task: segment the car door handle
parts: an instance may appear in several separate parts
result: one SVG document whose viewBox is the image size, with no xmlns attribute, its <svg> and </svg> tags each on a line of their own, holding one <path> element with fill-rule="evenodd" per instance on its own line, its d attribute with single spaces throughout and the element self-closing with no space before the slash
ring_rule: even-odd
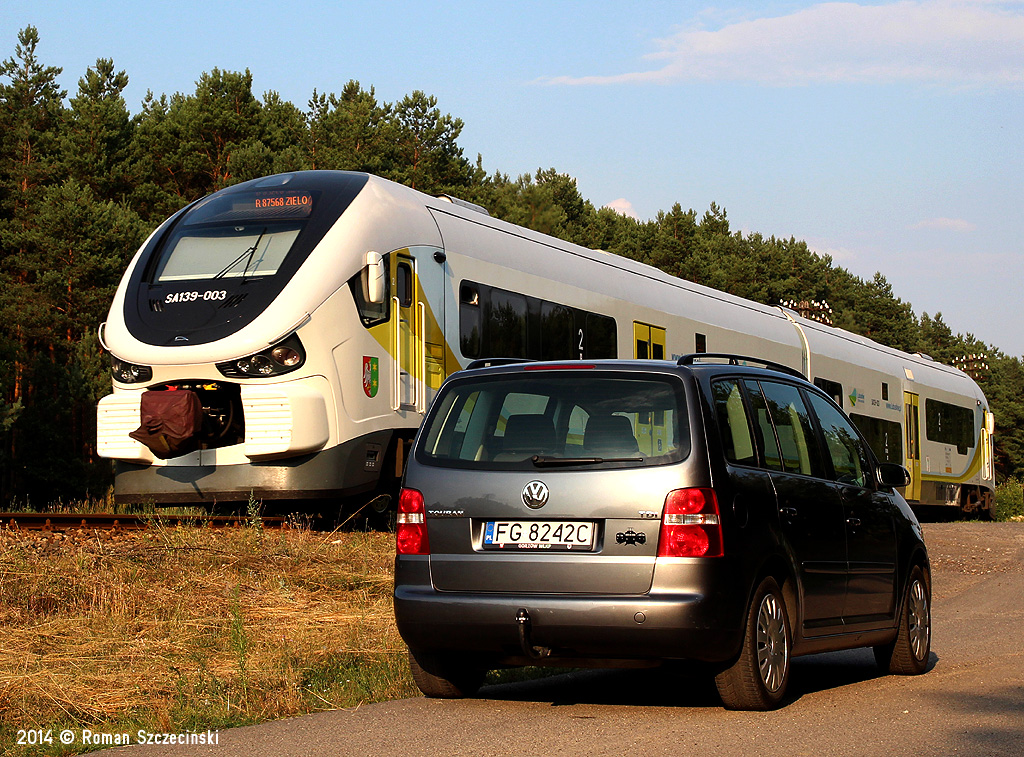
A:
<svg viewBox="0 0 1024 757">
<path fill-rule="evenodd" d="M 861 519 L 853 517 L 846 519 L 847 524 L 852 527 L 858 527 L 862 525 Z"/>
<path fill-rule="evenodd" d="M 794 518 L 798 516 L 798 510 L 793 507 L 780 507 L 780 513 L 785 516 L 789 518 Z"/>
</svg>

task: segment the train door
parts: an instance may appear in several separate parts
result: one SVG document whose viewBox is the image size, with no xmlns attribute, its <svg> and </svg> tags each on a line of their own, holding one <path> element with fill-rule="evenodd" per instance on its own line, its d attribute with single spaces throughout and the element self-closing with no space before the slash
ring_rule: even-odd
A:
<svg viewBox="0 0 1024 757">
<path fill-rule="evenodd" d="M 666 412 L 661 410 L 636 413 L 635 431 L 641 455 L 656 456 L 664 453 L 667 448 L 666 427 Z M 638 359 L 665 359 L 666 329 L 648 324 L 634 321 L 634 357 Z"/>
<path fill-rule="evenodd" d="M 983 413 L 983 422 L 981 432 L 981 447 L 983 455 L 982 478 L 987 481 L 993 479 L 993 473 L 992 469 L 993 461 L 993 453 L 991 436 L 994 429 L 994 415 L 986 410 Z"/>
<path fill-rule="evenodd" d="M 909 392 L 904 392 L 906 466 L 911 475 L 911 482 L 904 490 L 904 497 L 909 501 L 921 501 L 921 467 L 919 395 Z"/>
<path fill-rule="evenodd" d="M 435 257 L 436 249 L 415 247 L 400 251 L 392 257 L 392 320 L 394 352 L 394 387 L 392 403 L 394 409 L 423 413 L 445 377 L 445 354 L 443 330 L 444 316 L 444 256 Z"/>
</svg>

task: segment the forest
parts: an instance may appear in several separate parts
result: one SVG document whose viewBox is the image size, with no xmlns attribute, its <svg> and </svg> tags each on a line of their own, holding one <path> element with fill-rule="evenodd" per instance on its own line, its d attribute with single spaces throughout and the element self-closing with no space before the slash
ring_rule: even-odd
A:
<svg viewBox="0 0 1024 757">
<path fill-rule="evenodd" d="M 19 32 L 12 54 L 0 66 L 0 508 L 105 498 L 112 483 L 112 463 L 95 455 L 95 406 L 110 391 L 109 362 L 96 337 L 122 273 L 145 237 L 168 216 L 195 199 L 235 183 L 273 173 L 303 169 L 338 169 L 370 172 L 432 194 L 450 194 L 484 206 L 494 216 L 592 248 L 599 248 L 653 265 L 674 275 L 770 305 L 788 302 L 827 302 L 833 324 L 904 351 L 925 353 L 946 364 L 973 354 L 970 369 L 991 402 L 996 418 L 996 459 L 999 478 L 1024 475 L 1024 364 L 969 334 L 954 334 L 939 313 L 916 315 L 911 304 L 898 298 L 881 272 L 862 280 L 800 241 L 732 231 L 725 209 L 714 203 L 702 213 L 676 204 L 646 222 L 627 217 L 582 198 L 572 177 L 551 168 L 516 177 L 483 169 L 483 157 L 467 158 L 458 143 L 464 121 L 440 110 L 436 98 L 418 90 L 393 103 L 379 101 L 373 88 L 349 80 L 338 92 L 314 91 L 303 109 L 271 92 L 255 96 L 251 72 L 202 72 L 192 93 L 149 94 L 133 116 L 122 96 L 129 76 L 109 59 L 100 59 L 84 72 L 71 96 L 57 84 L 63 69 L 38 60 L 39 33 L 31 25 Z"/>
</svg>

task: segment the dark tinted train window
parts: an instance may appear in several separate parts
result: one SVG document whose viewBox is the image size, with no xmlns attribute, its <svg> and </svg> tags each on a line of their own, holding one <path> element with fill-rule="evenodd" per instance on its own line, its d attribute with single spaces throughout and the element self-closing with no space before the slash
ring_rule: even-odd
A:
<svg viewBox="0 0 1024 757">
<path fill-rule="evenodd" d="M 584 340 L 584 358 L 590 359 L 613 358 L 617 357 L 617 345 L 615 321 L 610 317 L 587 312 L 586 319 L 586 332 Z"/>
<path fill-rule="evenodd" d="M 808 393 L 810 402 L 818 419 L 832 467 L 835 480 L 842 483 L 865 487 L 869 487 L 871 468 L 867 452 L 852 424 L 840 412 L 825 399 L 815 394 Z"/>
<path fill-rule="evenodd" d="M 974 427 L 975 413 L 970 409 L 931 399 L 926 399 L 925 410 L 926 438 L 930 441 L 956 446 L 959 454 L 967 454 L 968 449 L 974 447 Z"/>
<path fill-rule="evenodd" d="M 464 283 L 460 288 L 460 348 L 463 355 L 469 357 L 476 358 L 480 357 L 481 333 L 481 312 L 478 287 Z"/>
<path fill-rule="evenodd" d="M 573 354 L 573 333 L 574 317 L 572 311 L 567 307 L 548 302 L 543 302 L 541 308 L 541 359 L 546 360 L 554 360 L 563 359 Z"/>
<path fill-rule="evenodd" d="M 487 345 L 487 356 L 516 357 L 527 357 L 527 305 L 525 297 L 514 293 L 493 289 L 485 306 Z"/>
<path fill-rule="evenodd" d="M 617 356 L 617 337 L 615 320 L 610 317 L 464 280 L 460 287 L 460 346 L 463 356 L 473 358 L 496 357 L 521 357 L 546 360 L 597 358 L 613 358 Z"/>
<path fill-rule="evenodd" d="M 757 457 L 740 386 L 736 380 L 716 381 L 712 386 L 719 429 L 727 460 L 743 465 L 757 465 Z"/>
<path fill-rule="evenodd" d="M 389 320 L 389 307 L 391 298 L 389 290 L 390 286 L 389 277 L 385 277 L 385 294 L 382 303 L 372 303 L 367 300 L 366 295 L 365 269 L 354 275 L 348 282 L 362 323 L 366 327 Z M 387 271 L 388 256 L 384 255 L 384 266 Z"/>
<path fill-rule="evenodd" d="M 903 435 L 900 423 L 851 413 L 850 418 L 867 441 L 872 450 L 880 461 L 901 464 L 905 462 L 902 443 Z"/>
<path fill-rule="evenodd" d="M 833 381 L 819 377 L 815 377 L 813 381 L 814 385 L 821 389 L 837 403 L 841 408 L 843 405 L 843 392 L 842 385 L 838 382 Z"/>
<path fill-rule="evenodd" d="M 413 279 L 411 266 L 407 263 L 398 263 L 396 275 L 396 291 L 395 295 L 399 298 L 399 303 L 401 307 L 408 307 L 412 305 L 413 301 Z"/>
</svg>

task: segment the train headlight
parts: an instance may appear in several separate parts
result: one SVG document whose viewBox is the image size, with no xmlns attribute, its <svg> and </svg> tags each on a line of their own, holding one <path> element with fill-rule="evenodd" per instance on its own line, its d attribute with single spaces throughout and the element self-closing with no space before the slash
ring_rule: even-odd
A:
<svg viewBox="0 0 1024 757">
<path fill-rule="evenodd" d="M 146 382 L 152 379 L 152 369 L 147 366 L 133 364 L 111 356 L 111 375 L 114 380 L 121 383 L 130 384 Z"/>
<path fill-rule="evenodd" d="M 292 347 L 281 345 L 271 350 L 271 357 L 273 361 L 282 366 L 290 368 L 298 365 L 302 360 L 302 355 Z"/>
<path fill-rule="evenodd" d="M 238 359 L 217 364 L 218 371 L 230 378 L 260 378 L 277 376 L 294 370 L 304 365 L 305 355 L 304 350 L 297 336 L 293 334 L 281 342 L 261 352 Z"/>
</svg>

